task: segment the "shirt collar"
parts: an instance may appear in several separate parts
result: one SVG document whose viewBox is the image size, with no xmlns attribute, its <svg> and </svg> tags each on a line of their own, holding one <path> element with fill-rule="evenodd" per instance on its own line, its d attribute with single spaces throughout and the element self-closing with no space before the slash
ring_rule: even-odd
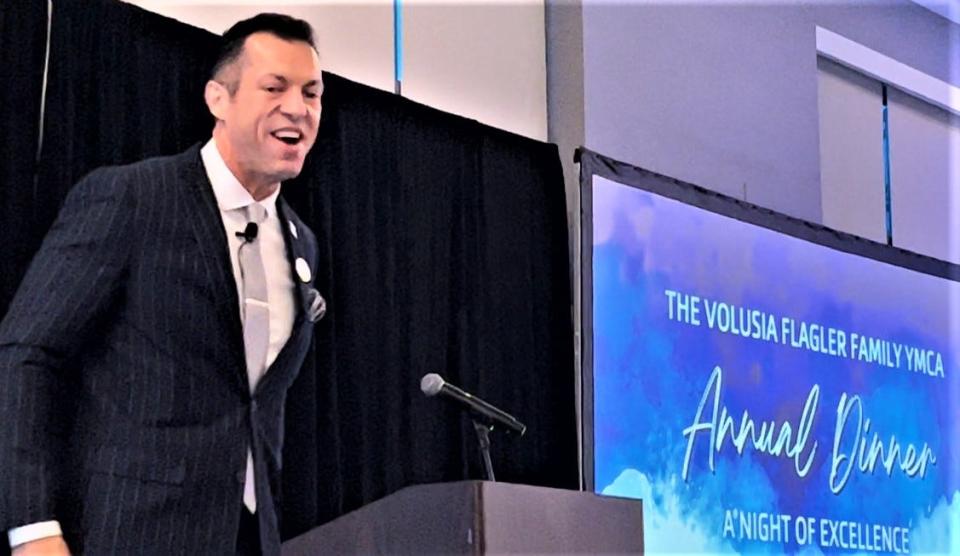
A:
<svg viewBox="0 0 960 556">
<path fill-rule="evenodd" d="M 250 193 L 239 181 L 225 163 L 212 137 L 201 150 L 201 157 L 219 208 L 223 212 L 243 208 L 256 202 Z M 271 195 L 258 202 L 266 208 L 268 217 L 276 216 L 276 203 L 280 190 L 279 186 Z"/>
</svg>

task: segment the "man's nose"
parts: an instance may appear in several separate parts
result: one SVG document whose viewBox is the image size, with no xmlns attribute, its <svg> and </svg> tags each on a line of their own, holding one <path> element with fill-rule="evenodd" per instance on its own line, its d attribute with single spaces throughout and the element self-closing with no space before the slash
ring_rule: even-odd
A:
<svg viewBox="0 0 960 556">
<path fill-rule="evenodd" d="M 307 110 L 307 106 L 300 91 L 292 88 L 285 93 L 281 99 L 280 111 L 292 118 L 301 118 L 306 116 Z"/>
</svg>

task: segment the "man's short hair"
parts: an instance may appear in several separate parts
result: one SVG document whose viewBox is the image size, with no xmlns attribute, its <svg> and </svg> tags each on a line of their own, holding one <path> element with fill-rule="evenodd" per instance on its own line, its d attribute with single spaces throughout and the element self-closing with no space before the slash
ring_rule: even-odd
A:
<svg viewBox="0 0 960 556">
<path fill-rule="evenodd" d="M 215 80 L 222 71 L 240 57 L 246 40 L 250 35 L 261 32 L 266 32 L 288 41 L 298 41 L 306 43 L 316 50 L 313 32 L 312 28 L 308 22 L 287 15 L 272 13 L 261 13 L 251 18 L 237 22 L 224 33 L 219 55 L 212 69 L 211 78 Z"/>
</svg>

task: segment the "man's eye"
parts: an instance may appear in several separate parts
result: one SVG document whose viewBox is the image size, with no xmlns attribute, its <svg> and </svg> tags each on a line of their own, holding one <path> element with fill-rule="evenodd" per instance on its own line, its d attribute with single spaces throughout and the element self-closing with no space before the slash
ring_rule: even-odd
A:
<svg viewBox="0 0 960 556">
<path fill-rule="evenodd" d="M 303 95 L 309 99 L 315 99 L 319 97 L 319 93 L 312 91 L 306 91 Z"/>
<path fill-rule="evenodd" d="M 265 90 L 270 93 L 275 93 L 280 91 L 279 87 L 272 86 L 269 86 L 265 87 Z"/>
</svg>

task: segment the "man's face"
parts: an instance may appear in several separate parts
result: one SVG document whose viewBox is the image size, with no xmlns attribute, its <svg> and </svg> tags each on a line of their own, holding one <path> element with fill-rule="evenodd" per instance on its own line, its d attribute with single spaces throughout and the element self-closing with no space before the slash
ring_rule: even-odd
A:
<svg viewBox="0 0 960 556">
<path fill-rule="evenodd" d="M 305 157 L 315 141 L 321 112 L 322 77 L 317 54 L 309 44 L 298 41 L 288 41 L 267 33 L 255 33 L 247 38 L 240 58 L 227 73 L 233 79 L 238 79 L 235 93 L 221 98 L 218 110 L 220 133 L 215 132 L 218 147 L 226 162 L 246 187 L 277 183 L 297 176 L 302 169 Z"/>
</svg>

